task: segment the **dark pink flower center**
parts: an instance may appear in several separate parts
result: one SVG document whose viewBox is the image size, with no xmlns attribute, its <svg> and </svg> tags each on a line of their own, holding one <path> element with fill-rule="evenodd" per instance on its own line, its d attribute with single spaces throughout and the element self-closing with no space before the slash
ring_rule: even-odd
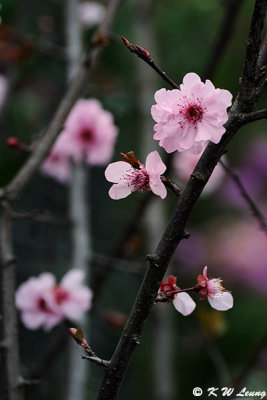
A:
<svg viewBox="0 0 267 400">
<path fill-rule="evenodd" d="M 200 106 L 196 105 L 190 105 L 186 111 L 185 115 L 188 121 L 195 123 L 196 122 L 202 119 L 203 114 L 203 110 Z"/>
<path fill-rule="evenodd" d="M 56 286 L 54 289 L 54 294 L 55 302 L 59 305 L 63 302 L 68 298 L 68 292 L 66 290 L 59 286 Z"/>
<path fill-rule="evenodd" d="M 90 129 L 85 129 L 80 132 L 80 136 L 81 140 L 85 143 L 91 143 L 93 141 L 94 135 L 92 130 Z"/>
<path fill-rule="evenodd" d="M 140 169 L 135 169 L 134 173 L 131 176 L 131 186 L 135 187 L 134 188 L 134 190 L 149 190 L 149 176 L 147 172 L 144 168 Z"/>
<path fill-rule="evenodd" d="M 38 302 L 38 306 L 41 311 L 45 312 L 49 312 L 49 308 L 48 307 L 45 299 L 41 298 L 40 298 Z"/>
<path fill-rule="evenodd" d="M 59 153 L 53 153 L 50 157 L 51 162 L 56 163 L 60 161 L 61 159 L 61 157 Z"/>
</svg>

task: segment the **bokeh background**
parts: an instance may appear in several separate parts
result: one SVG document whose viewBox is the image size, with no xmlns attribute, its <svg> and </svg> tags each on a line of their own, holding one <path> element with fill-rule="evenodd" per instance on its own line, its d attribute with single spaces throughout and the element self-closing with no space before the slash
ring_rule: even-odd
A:
<svg viewBox="0 0 267 400">
<path fill-rule="evenodd" d="M 193 214 L 188 228 L 192 238 L 183 242 L 175 255 L 171 268 L 181 287 L 192 286 L 205 265 L 209 265 L 209 274 L 214 277 L 221 276 L 227 289 L 232 291 L 235 302 L 233 309 L 225 313 L 212 310 L 206 301 L 199 302 L 194 313 L 188 317 L 178 314 L 171 304 L 158 305 L 146 324 L 141 344 L 135 353 L 118 396 L 118 400 L 127 399 L 168 400 L 193 398 L 192 391 L 196 385 L 203 388 L 229 386 L 250 365 L 242 380 L 242 385 L 254 390 L 266 390 L 267 349 L 266 344 L 267 238 L 229 177 L 224 175 L 218 186 L 210 193 L 203 194 Z M 236 94 L 244 56 L 246 42 L 254 2 L 247 0 L 230 2 L 239 4 L 230 40 L 225 37 L 225 47 L 217 66 L 217 59 L 212 54 L 230 0 L 183 0 L 123 1 L 115 22 L 111 43 L 106 48 L 86 88 L 86 97 L 99 99 L 107 110 L 113 113 L 119 133 L 112 160 L 119 160 L 121 151 L 134 150 L 137 157 L 143 160 L 149 146 L 157 147 L 157 143 L 152 144 L 153 122 L 150 113 L 154 91 L 168 85 L 121 44 L 120 35 L 124 35 L 132 42 L 148 48 L 159 65 L 179 84 L 187 72 L 197 72 L 201 77 L 211 78 L 216 87 L 225 88 Z M 30 145 L 46 127 L 64 93 L 67 80 L 67 65 L 65 53 L 65 5 L 63 0 L 3 0 L 1 4 L 0 49 L 0 71 L 9 81 L 8 94 L 0 115 L 1 140 L 0 144 L 1 186 L 7 184 L 28 156 L 5 146 L 7 137 L 14 136 Z M 117 202 L 108 197 L 109 184 L 104 177 L 104 167 L 92 167 L 88 173 L 88 203 L 90 207 L 90 224 L 93 252 L 90 287 L 95 287 L 110 262 L 113 266 L 97 299 L 94 311 L 90 317 L 90 344 L 99 356 L 107 359 L 111 356 L 119 338 L 125 318 L 130 310 L 145 271 L 144 257 L 160 236 L 175 204 L 176 198 L 171 192 L 164 202 L 158 201 L 153 205 L 154 213 L 149 212 L 123 247 L 123 257 L 114 261 L 109 256 L 120 239 L 123 230 L 134 213 L 143 194 L 135 193 L 128 198 Z M 39 173 L 16 204 L 15 210 L 45 210 L 60 216 L 66 223 L 56 226 L 29 220 L 14 220 L 14 250 L 18 259 L 16 285 L 45 271 L 53 272 L 59 280 L 71 266 L 71 226 L 67 223 L 69 206 L 69 188 Z M 265 122 L 259 121 L 242 128 L 228 147 L 227 162 L 239 175 L 251 196 L 265 215 L 267 208 L 267 131 Z M 60 344 L 40 377 L 41 383 L 27 390 L 27 399 L 65 399 L 69 374 L 68 356 L 70 345 L 75 346 L 78 353 L 83 352 L 69 338 Z M 24 373 L 29 373 L 40 361 L 58 337 L 67 336 L 66 324 L 60 324 L 49 333 L 28 330 L 20 324 L 19 333 L 21 359 Z M 86 386 L 86 399 L 95 399 L 101 382 L 103 371 L 92 364 Z M 83 26 L 83 49 L 90 41 L 95 28 Z M 171 176 L 179 185 L 183 183 L 174 167 Z M 258 108 L 263 108 L 266 95 L 261 98 Z M 215 70 L 207 70 L 211 58 Z M 153 220 L 156 224 L 152 235 Z"/>
</svg>

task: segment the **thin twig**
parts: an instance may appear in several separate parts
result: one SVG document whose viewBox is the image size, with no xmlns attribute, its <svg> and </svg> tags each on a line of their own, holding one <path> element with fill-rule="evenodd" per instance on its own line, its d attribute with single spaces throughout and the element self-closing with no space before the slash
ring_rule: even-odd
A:
<svg viewBox="0 0 267 400">
<path fill-rule="evenodd" d="M 5 190 L 7 199 L 15 200 L 30 181 L 35 172 L 37 171 L 40 165 L 45 158 L 60 132 L 62 131 L 65 121 L 72 107 L 84 91 L 88 82 L 91 73 L 102 51 L 104 45 L 106 44 L 110 29 L 121 0 L 111 0 L 107 8 L 106 17 L 100 26 L 98 31 L 94 39 L 93 45 L 91 45 L 83 62 L 71 83 L 44 135 L 37 144 L 29 158 Z"/>
<path fill-rule="evenodd" d="M 82 359 L 85 359 L 90 361 L 98 365 L 106 368 L 107 367 L 108 367 L 110 362 L 106 360 L 101 359 L 98 357 L 94 356 L 90 356 L 82 355 Z"/>
<path fill-rule="evenodd" d="M 151 262 L 143 281 L 127 322 L 111 360 L 110 364 L 105 371 L 105 376 L 97 400 L 116 400 L 118 390 L 136 346 L 140 341 L 142 330 L 146 319 L 153 308 L 159 287 L 172 257 L 179 243 L 183 237 L 185 228 L 196 203 L 216 165 L 225 151 L 227 145 L 242 125 L 237 115 L 243 112 L 251 112 L 252 108 L 257 100 L 255 93 L 255 79 L 251 85 L 251 79 L 255 77 L 257 60 L 261 41 L 261 36 L 266 10 L 266 0 L 256 0 L 251 24 L 250 39 L 254 49 L 249 48 L 246 53 L 239 94 L 229 114 L 229 119 L 225 125 L 226 131 L 218 145 L 210 143 L 198 163 L 185 188 L 179 197 L 176 207 L 169 223 L 154 253 L 154 257 L 157 261 L 157 266 Z M 245 92 L 247 96 L 247 103 L 244 97 Z M 249 88 L 243 87 L 248 84 Z"/>
<path fill-rule="evenodd" d="M 170 178 L 163 176 L 162 175 L 161 180 L 164 184 L 167 187 L 178 197 L 180 196 L 182 189 L 180 189 L 177 185 L 172 182 L 171 182 Z"/>
<path fill-rule="evenodd" d="M 267 234 L 267 223 L 265 218 L 263 214 L 259 209 L 246 190 L 238 175 L 221 160 L 219 162 L 223 168 L 232 179 L 235 183 L 239 190 L 241 195 L 244 199 L 248 205 L 253 214 L 257 219 L 262 230 Z"/>
<path fill-rule="evenodd" d="M 241 121 L 242 119 L 243 125 L 244 125 L 248 123 L 263 119 L 267 119 L 267 109 L 263 109 L 261 110 L 249 113 L 243 114 L 240 115 Z"/>
<path fill-rule="evenodd" d="M 29 210 L 31 211 L 27 211 L 15 212 L 16 211 L 11 212 L 11 218 L 14 220 L 30 220 L 43 223 L 57 226 L 62 227 L 70 226 L 72 221 L 68 218 L 55 215 L 47 211 L 35 210 Z"/>
</svg>

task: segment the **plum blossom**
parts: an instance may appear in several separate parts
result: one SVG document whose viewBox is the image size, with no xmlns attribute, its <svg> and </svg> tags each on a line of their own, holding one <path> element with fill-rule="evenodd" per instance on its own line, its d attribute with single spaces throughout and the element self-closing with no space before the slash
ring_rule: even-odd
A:
<svg viewBox="0 0 267 400">
<path fill-rule="evenodd" d="M 93 99 L 88 100 L 79 100 L 72 109 L 65 123 L 64 129 L 58 138 L 55 144 L 47 158 L 43 163 L 41 167 L 42 172 L 56 179 L 61 182 L 68 182 L 71 175 L 71 161 L 78 163 L 84 162 L 90 165 L 104 165 L 108 163 L 112 156 L 114 146 L 118 131 L 113 121 L 113 117 L 111 113 L 103 109 L 99 101 Z"/>
<path fill-rule="evenodd" d="M 78 14 L 79 20 L 82 25 L 87 27 L 90 28 L 100 23 L 104 18 L 106 9 L 104 5 L 94 1 L 84 1 L 79 4 L 78 9 Z"/>
<path fill-rule="evenodd" d="M 108 181 L 114 183 L 109 191 L 109 195 L 112 199 L 117 200 L 126 197 L 135 191 L 151 190 L 155 194 L 159 196 L 163 199 L 167 196 L 167 191 L 161 180 L 161 175 L 165 172 L 166 168 L 165 164 L 162 161 L 157 151 L 154 151 L 147 155 L 145 166 L 139 162 L 137 166 L 135 167 L 124 161 L 120 161 L 109 164 L 105 171 L 105 176 Z"/>
<path fill-rule="evenodd" d="M 207 297 L 210 304 L 214 309 L 221 311 L 225 311 L 233 307 L 233 297 L 231 293 L 225 290 L 222 285 L 222 281 L 220 278 L 214 279 L 209 279 L 207 275 L 207 265 L 203 271 L 203 275 L 199 275 L 197 279 L 198 280 L 198 284 L 200 288 L 199 293 L 200 299 L 203 299 Z"/>
<path fill-rule="evenodd" d="M 188 181 L 203 152 L 199 154 L 194 154 L 189 151 L 185 151 L 181 153 L 176 153 L 174 157 L 174 166 L 177 177 L 181 179 L 185 183 Z M 219 163 L 215 168 L 204 190 L 204 194 L 209 194 L 215 191 L 219 187 L 223 180 L 225 176 L 225 172 Z"/>
<path fill-rule="evenodd" d="M 151 110 L 152 116 L 156 123 L 154 127 L 154 139 L 159 140 L 159 144 L 169 153 L 176 151 L 174 150 L 182 151 L 189 150 L 196 154 L 200 153 L 208 141 L 215 143 L 219 142 L 225 130 L 224 125 L 228 118 L 226 109 L 231 105 L 232 96 L 229 91 L 221 89 L 216 89 L 210 80 L 206 80 L 205 83 L 201 82 L 200 77 L 194 73 L 187 73 L 179 89 L 167 90 L 163 88 L 159 90 L 155 93 L 155 99 L 157 104 L 153 105 Z"/>
<path fill-rule="evenodd" d="M 186 316 L 192 313 L 194 310 L 196 306 L 195 302 L 192 299 L 187 293 L 183 292 L 179 293 L 174 293 L 179 289 L 176 283 L 176 277 L 175 277 L 171 275 L 169 276 L 168 276 L 166 281 L 164 280 L 162 281 L 158 294 L 160 296 L 166 297 L 173 302 L 173 304 L 177 311 L 181 313 L 182 315 Z"/>
<path fill-rule="evenodd" d="M 92 291 L 83 284 L 84 276 L 84 271 L 77 269 L 72 269 L 64 276 L 60 284 L 56 284 L 56 280 L 53 274 L 49 273 L 43 273 L 38 277 L 32 277 L 20 285 L 16 293 L 16 306 L 21 312 L 21 318 L 24 325 L 29 329 L 35 330 L 43 327 L 45 331 L 49 331 L 56 325 L 66 318 L 78 320 L 82 317 L 83 312 L 87 311 L 91 308 Z"/>
<path fill-rule="evenodd" d="M 42 164 L 40 168 L 43 174 L 49 176 L 62 183 L 66 183 L 69 182 L 71 175 L 71 167 L 69 158 L 64 152 L 64 146 L 62 146 L 62 141 L 63 136 L 60 135 L 58 139 L 52 148 L 48 156 Z"/>
</svg>

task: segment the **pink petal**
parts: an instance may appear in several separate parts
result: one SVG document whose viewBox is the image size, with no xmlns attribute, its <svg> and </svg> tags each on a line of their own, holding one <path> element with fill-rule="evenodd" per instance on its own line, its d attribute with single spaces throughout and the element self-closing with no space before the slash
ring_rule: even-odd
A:
<svg viewBox="0 0 267 400">
<path fill-rule="evenodd" d="M 73 268 L 75 269 L 72 269 L 66 273 L 61 281 L 61 282 L 60 286 L 64 287 L 66 289 L 73 289 L 78 288 L 82 285 L 85 278 L 85 271 L 82 270 L 77 268 Z"/>
<path fill-rule="evenodd" d="M 127 172 L 131 171 L 132 168 L 131 165 L 126 162 L 122 161 L 117 161 L 119 162 L 116 162 L 109 164 L 105 171 L 105 176 L 108 181 L 114 183 L 119 183 L 123 177 Z"/>
<path fill-rule="evenodd" d="M 149 181 L 149 185 L 153 193 L 159 196 L 163 199 L 166 198 L 167 194 L 167 191 L 165 186 L 159 177 L 158 179 L 152 177 Z"/>
<path fill-rule="evenodd" d="M 207 272 L 208 268 L 206 265 L 203 270 L 203 275 L 206 279 L 207 277 Z"/>
<path fill-rule="evenodd" d="M 152 174 L 156 174 L 160 176 L 161 175 L 166 171 L 166 167 L 162 160 L 157 151 L 152 151 L 154 152 L 149 153 L 146 159 L 146 163 L 145 167 L 149 175 Z"/>
<path fill-rule="evenodd" d="M 132 193 L 131 187 L 129 186 L 127 182 L 125 183 L 121 183 L 115 184 L 111 187 L 109 191 L 109 195 L 112 199 L 116 200 L 127 197 L 129 195 Z"/>
<path fill-rule="evenodd" d="M 183 81 L 183 85 L 181 85 L 181 89 L 184 89 L 185 86 L 188 89 L 192 89 L 193 86 L 201 82 L 201 80 L 199 76 L 195 73 L 191 72 L 193 73 L 188 73 L 184 76 Z"/>
<path fill-rule="evenodd" d="M 173 301 L 173 304 L 177 311 L 181 313 L 182 315 L 186 316 L 192 313 L 194 310 L 196 306 L 196 304 L 188 294 L 184 292 L 180 293 L 178 293 Z"/>
<path fill-rule="evenodd" d="M 211 297 L 212 296 L 208 296 L 208 300 L 211 306 L 215 309 L 221 311 L 225 311 L 233 307 L 233 298 L 232 294 L 226 291 L 221 294 L 222 295 Z"/>
</svg>

